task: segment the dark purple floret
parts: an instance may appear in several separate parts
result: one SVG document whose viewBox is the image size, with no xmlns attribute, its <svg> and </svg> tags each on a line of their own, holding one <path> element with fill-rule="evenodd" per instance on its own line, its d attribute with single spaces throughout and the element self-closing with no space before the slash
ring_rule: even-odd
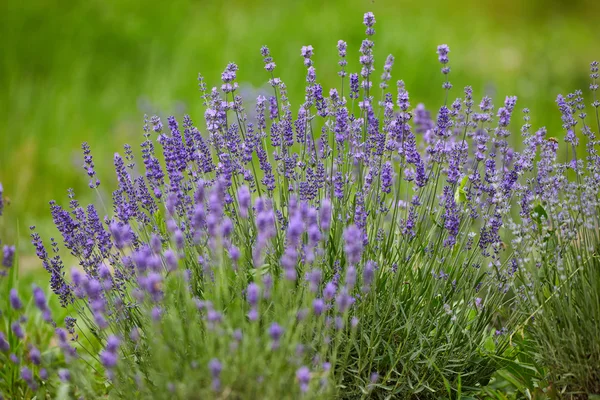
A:
<svg viewBox="0 0 600 400">
<path fill-rule="evenodd" d="M 29 350 L 29 358 L 34 365 L 40 365 L 41 363 L 41 354 L 39 350 L 35 347 L 32 346 Z"/>
<path fill-rule="evenodd" d="M 352 73 L 350 75 L 350 92 L 349 97 L 352 99 L 358 99 L 359 95 L 359 78 L 358 74 Z"/>
<path fill-rule="evenodd" d="M 23 339 L 25 335 L 22 327 L 19 322 L 14 322 L 11 324 L 11 328 L 16 337 L 20 339 Z"/>
<path fill-rule="evenodd" d="M 22 367 L 20 372 L 21 376 L 21 377 L 27 384 L 30 388 L 31 390 L 35 390 L 37 389 L 37 385 L 35 381 L 33 373 L 28 367 L 24 366 L 25 367 Z"/>
</svg>

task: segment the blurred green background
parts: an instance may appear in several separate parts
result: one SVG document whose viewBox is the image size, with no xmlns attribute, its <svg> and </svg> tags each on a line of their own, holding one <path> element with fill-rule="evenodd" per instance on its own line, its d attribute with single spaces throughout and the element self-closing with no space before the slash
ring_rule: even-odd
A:
<svg viewBox="0 0 600 400">
<path fill-rule="evenodd" d="M 329 0 L 311 1 L 168 1 L 33 0 L 25 1 L 5 0 L 0 2 L 0 179 L 11 202 L 4 219 L 3 236 L 21 234 L 20 248 L 31 254 L 27 226 L 37 224 L 46 236 L 52 232 L 47 203 L 52 198 L 66 204 L 66 189 L 72 187 L 83 202 L 96 196 L 88 188 L 80 148 L 81 141 L 89 141 L 102 184 L 100 190 L 107 198 L 114 187 L 111 155 L 126 143 L 136 147 L 141 140 L 144 113 L 175 114 L 189 113 L 201 128 L 202 111 L 196 80 L 199 71 L 215 86 L 226 63 L 234 60 L 240 67 L 238 79 L 248 87 L 261 88 L 267 80 L 258 48 L 267 43 L 277 63 L 276 73 L 287 83 L 294 102 L 302 98 L 305 71 L 300 54 L 300 46 L 313 44 L 318 78 L 327 90 L 338 83 L 336 42 L 339 38 L 348 41 L 349 71 L 357 71 L 358 47 L 365 34 L 361 16 L 370 9 L 376 16 L 375 55 L 379 76 L 385 56 L 390 53 L 397 57 L 392 76 L 406 82 L 413 106 L 422 101 L 432 110 L 443 102 L 442 80 L 435 52 L 437 44 L 447 43 L 450 47 L 452 94 L 459 97 L 465 84 L 474 86 L 477 101 L 485 94 L 491 94 L 498 105 L 507 94 L 519 96 L 518 108 L 530 107 L 534 126 L 547 125 L 552 136 L 560 136 L 560 117 L 553 101 L 558 93 L 587 88 L 589 62 L 600 57 L 599 0 L 572 1 L 512 0 L 489 2 L 478 0 L 436 1 Z M 512 123 L 520 124 L 519 116 Z"/>
</svg>

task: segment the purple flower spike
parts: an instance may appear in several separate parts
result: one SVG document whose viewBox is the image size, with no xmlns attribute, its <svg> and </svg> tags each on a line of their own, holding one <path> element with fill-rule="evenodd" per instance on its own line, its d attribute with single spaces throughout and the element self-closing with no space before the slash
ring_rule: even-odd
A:
<svg viewBox="0 0 600 400">
<path fill-rule="evenodd" d="M 449 51 L 450 52 L 449 46 L 445 44 L 444 44 L 437 46 L 437 51 L 439 63 L 446 64 L 449 62 L 448 56 Z"/>
<path fill-rule="evenodd" d="M 11 328 L 14 333 L 19 339 L 23 339 L 25 335 L 22 326 L 17 322 L 13 322 L 11 326 Z"/>
<path fill-rule="evenodd" d="M 323 295 L 326 300 L 332 300 L 334 297 L 337 291 L 337 286 L 332 282 L 328 282 L 325 287 L 323 291 Z"/>
<path fill-rule="evenodd" d="M 248 286 L 246 295 L 248 303 L 253 307 L 257 305 L 260 298 L 260 287 L 256 284 L 251 282 Z"/>
<path fill-rule="evenodd" d="M 360 229 L 356 225 L 352 225 L 345 229 L 343 234 L 345 242 L 344 250 L 349 263 L 355 265 L 359 263 L 362 255 L 363 249 L 363 235 Z"/>
<path fill-rule="evenodd" d="M 13 288 L 10 291 L 9 297 L 11 306 L 14 310 L 20 310 L 22 307 L 22 303 L 18 295 L 18 294 L 17 290 Z"/>
<path fill-rule="evenodd" d="M 367 28 L 365 33 L 369 36 L 371 36 L 375 34 L 375 29 L 374 31 L 373 27 L 376 21 L 375 20 L 374 14 L 372 12 L 368 12 L 364 14 L 364 18 L 363 20 L 364 24 Z"/>
<path fill-rule="evenodd" d="M 171 249 L 167 249 L 164 253 L 164 257 L 166 266 L 169 271 L 174 271 L 177 269 L 178 263 L 177 255 Z"/>
<path fill-rule="evenodd" d="M 212 386 L 213 390 L 218 391 L 220 388 L 220 377 L 222 370 L 222 365 L 220 361 L 216 358 L 214 358 L 209 361 L 208 367 L 212 378 Z"/>
<path fill-rule="evenodd" d="M 311 292 L 316 293 L 318 289 L 321 282 L 322 274 L 321 270 L 319 269 L 315 269 L 307 273 L 307 277 L 306 278 L 309 283 L 309 288 Z"/>
<path fill-rule="evenodd" d="M 305 394 L 308 390 L 310 381 L 310 371 L 308 367 L 304 366 L 302 366 L 302 367 L 298 369 L 296 373 L 296 377 L 300 386 L 301 391 Z"/>
<path fill-rule="evenodd" d="M 132 239 L 132 233 L 129 226 L 127 224 L 123 224 L 115 222 L 112 222 L 109 227 L 114 240 L 115 245 L 118 249 L 122 249 L 126 247 L 130 243 Z"/>
<path fill-rule="evenodd" d="M 4 245 L 3 249 L 3 253 L 2 266 L 8 268 L 12 267 L 14 260 L 15 250 L 15 246 L 12 246 Z"/>
<path fill-rule="evenodd" d="M 248 218 L 248 212 L 251 206 L 251 195 L 249 190 L 247 186 L 241 186 L 238 190 L 237 194 L 240 214 L 244 218 Z"/>
<path fill-rule="evenodd" d="M 20 373 L 21 373 L 21 377 L 27 384 L 30 388 L 32 390 L 36 390 L 37 388 L 36 382 L 35 382 L 33 373 L 29 368 L 24 366 L 23 368 L 22 366 Z"/>
<path fill-rule="evenodd" d="M 4 352 L 8 352 L 10 350 L 10 346 L 6 339 L 6 337 L 3 332 L 0 332 L 0 351 Z"/>
<path fill-rule="evenodd" d="M 275 322 L 273 323 L 272 323 L 268 329 L 268 333 L 270 337 L 273 342 L 273 348 L 277 348 L 279 345 L 279 341 L 284 332 L 284 330 L 280 325 Z"/>
<path fill-rule="evenodd" d="M 66 382 L 70 381 L 71 377 L 70 371 L 66 369 L 61 369 L 58 371 L 58 375 L 61 381 Z"/>
<path fill-rule="evenodd" d="M 375 275 L 376 263 L 373 261 L 368 261 L 365 266 L 363 272 L 363 291 L 367 291 L 373 281 Z"/>
<path fill-rule="evenodd" d="M 89 184 L 89 188 L 93 189 L 97 188 L 100 184 L 100 180 L 96 178 L 96 174 L 90 148 L 86 141 L 82 144 L 82 148 L 84 156 L 84 163 L 83 167 L 86 171 L 90 179 Z"/>
<path fill-rule="evenodd" d="M 313 301 L 313 310 L 315 315 L 319 316 L 323 313 L 325 306 L 323 299 L 318 298 L 314 300 Z"/>
<path fill-rule="evenodd" d="M 34 365 L 40 365 L 41 363 L 41 355 L 40 351 L 36 348 L 35 347 L 31 347 L 29 351 L 29 358 Z"/>
</svg>

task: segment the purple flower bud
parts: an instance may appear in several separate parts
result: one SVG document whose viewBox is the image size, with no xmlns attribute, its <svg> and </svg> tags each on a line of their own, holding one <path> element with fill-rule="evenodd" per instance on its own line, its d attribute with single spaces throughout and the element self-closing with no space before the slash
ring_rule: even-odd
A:
<svg viewBox="0 0 600 400">
<path fill-rule="evenodd" d="M 47 370 L 45 368 L 41 368 L 39 372 L 39 375 L 42 380 L 47 380 L 49 376 Z"/>
<path fill-rule="evenodd" d="M 231 219 L 227 217 L 223 219 L 221 228 L 223 237 L 229 237 L 233 231 L 233 224 L 231 220 Z"/>
<path fill-rule="evenodd" d="M 171 249 L 167 249 L 163 254 L 167 268 L 170 271 L 174 271 L 177 269 L 178 263 L 177 257 L 175 253 Z"/>
<path fill-rule="evenodd" d="M 260 287 L 254 283 L 250 283 L 248 286 L 246 296 L 248 303 L 253 307 L 255 307 L 260 299 Z"/>
<path fill-rule="evenodd" d="M 70 371 L 66 369 L 59 369 L 58 374 L 59 377 L 61 381 L 66 382 L 70 381 L 71 377 Z"/>
<path fill-rule="evenodd" d="M 217 311 L 213 309 L 209 309 L 207 312 L 207 319 L 209 323 L 213 324 L 217 324 L 221 322 L 222 320 L 222 314 Z"/>
<path fill-rule="evenodd" d="M 20 310 L 22 307 L 22 303 L 18 295 L 18 294 L 17 290 L 13 288 L 10 291 L 9 297 L 11 306 L 14 310 Z"/>
<path fill-rule="evenodd" d="M 117 351 L 120 345 L 120 340 L 117 336 L 113 335 L 110 335 L 107 340 L 106 349 L 107 351 L 114 352 L 112 353 L 117 352 Z"/>
<path fill-rule="evenodd" d="M 182 231 L 178 229 L 174 231 L 174 238 L 176 246 L 178 250 L 183 250 L 185 246 L 185 239 Z"/>
<path fill-rule="evenodd" d="M 150 241 L 150 246 L 153 252 L 157 254 L 159 254 L 162 250 L 162 242 L 161 237 L 155 234 L 152 234 Z"/>
<path fill-rule="evenodd" d="M 345 229 L 343 234 L 345 242 L 344 250 L 349 263 L 355 265 L 359 263 L 362 255 L 363 249 L 363 236 L 361 230 L 355 225 L 351 225 Z"/>
<path fill-rule="evenodd" d="M 338 295 L 337 294 L 336 301 L 337 307 L 339 312 L 342 313 L 346 312 L 349 308 L 354 302 L 354 298 L 348 294 L 347 290 L 343 287 L 342 289 Z"/>
<path fill-rule="evenodd" d="M 347 289 L 351 290 L 354 286 L 356 282 L 356 268 L 352 265 L 351 265 L 347 268 L 345 280 L 345 285 Z"/>
<path fill-rule="evenodd" d="M 220 388 L 220 375 L 222 371 L 222 365 L 220 361 L 216 358 L 214 358 L 209 361 L 208 367 L 212 378 L 212 386 L 213 390 L 218 391 Z"/>
<path fill-rule="evenodd" d="M 9 268 L 12 267 L 14 259 L 15 251 L 15 246 L 12 246 L 4 245 L 3 250 L 3 255 L 2 266 Z"/>
<path fill-rule="evenodd" d="M 6 339 L 6 338 L 3 332 L 0 332 L 0 351 L 4 352 L 8 352 L 10 350 L 10 346 Z"/>
<path fill-rule="evenodd" d="M 308 391 L 310 380 L 310 371 L 308 367 L 304 366 L 302 366 L 302 367 L 298 369 L 296 373 L 296 377 L 300 386 L 301 391 L 305 393 L 306 392 Z"/>
<path fill-rule="evenodd" d="M 114 239 L 115 246 L 119 249 L 123 249 L 125 247 L 131 242 L 132 238 L 132 233 L 129 226 L 126 224 L 121 224 L 116 222 L 112 222 L 109 226 L 110 231 Z"/>
<path fill-rule="evenodd" d="M 323 295 L 326 300 L 332 300 L 334 297 L 337 291 L 337 286 L 332 282 L 328 282 L 325 287 L 323 291 Z"/>
<path fill-rule="evenodd" d="M 443 64 L 447 64 L 449 60 L 448 58 L 448 54 L 450 51 L 448 45 L 444 44 L 437 46 L 437 50 L 438 58 L 439 62 Z"/>
<path fill-rule="evenodd" d="M 100 360 L 102 364 L 105 368 L 110 369 L 114 368 L 117 364 L 118 360 L 118 355 L 108 351 L 106 350 L 100 353 Z"/>
<path fill-rule="evenodd" d="M 150 294 L 154 301 L 156 301 L 160 299 L 162 295 L 162 275 L 156 272 L 152 272 L 145 277 L 140 277 L 140 283 L 143 288 L 146 292 Z"/>
<path fill-rule="evenodd" d="M 376 263 L 375 262 L 370 260 L 366 264 L 363 271 L 363 287 L 367 289 L 371 284 L 373 281 L 375 274 Z"/>
<path fill-rule="evenodd" d="M 315 315 L 320 316 L 324 310 L 325 304 L 323 300 L 324 299 L 317 298 L 313 300 L 313 310 L 315 314 Z"/>
<path fill-rule="evenodd" d="M 87 296 L 91 299 L 97 299 L 99 298 L 101 293 L 102 287 L 100 283 L 97 279 L 90 279 L 87 283 L 86 287 L 85 288 Z"/>
<path fill-rule="evenodd" d="M 41 363 L 41 355 L 40 351 L 36 348 L 32 346 L 29 351 L 29 358 L 33 364 L 38 365 L 42 364 Z"/>
<path fill-rule="evenodd" d="M 248 211 L 251 206 L 251 195 L 248 187 L 244 185 L 239 188 L 237 194 L 240 211 L 240 215 L 244 218 L 248 218 Z"/>
<path fill-rule="evenodd" d="M 376 383 L 377 382 L 379 378 L 379 374 L 377 372 L 373 372 L 370 377 L 370 381 L 373 383 Z"/>
<path fill-rule="evenodd" d="M 158 322 L 160 320 L 162 313 L 162 309 L 161 311 L 160 307 L 156 306 L 151 311 L 151 316 L 153 320 Z"/>
<path fill-rule="evenodd" d="M 25 335 L 24 334 L 23 328 L 21 326 L 18 322 L 13 322 L 11 326 L 11 328 L 16 336 L 20 339 L 23 339 Z"/>
<path fill-rule="evenodd" d="M 284 330 L 280 325 L 275 322 L 273 323 L 272 323 L 268 329 L 268 333 L 271 338 L 274 342 L 278 342 L 284 332 Z"/>
<path fill-rule="evenodd" d="M 231 246 L 229 249 L 229 254 L 231 258 L 235 265 L 238 262 L 241 255 L 240 250 L 235 246 Z"/>
<path fill-rule="evenodd" d="M 263 296 L 265 299 L 269 299 L 270 297 L 271 290 L 273 286 L 273 279 L 271 275 L 267 274 L 263 276 L 263 281 L 262 281 L 264 289 L 264 293 Z"/>
<path fill-rule="evenodd" d="M 477 309 L 480 309 L 482 306 L 482 298 L 479 298 L 479 297 L 475 299 L 475 305 Z"/>
<path fill-rule="evenodd" d="M 21 373 L 21 377 L 27 384 L 30 388 L 32 390 L 36 390 L 37 386 L 34 379 L 33 373 L 28 367 L 24 366 L 23 368 L 22 366 L 20 373 Z"/>
<path fill-rule="evenodd" d="M 309 288 L 311 292 L 316 293 L 320 284 L 322 276 L 321 270 L 319 269 L 313 269 L 313 270 L 307 273 L 307 277 L 306 278 L 309 283 Z"/>
</svg>

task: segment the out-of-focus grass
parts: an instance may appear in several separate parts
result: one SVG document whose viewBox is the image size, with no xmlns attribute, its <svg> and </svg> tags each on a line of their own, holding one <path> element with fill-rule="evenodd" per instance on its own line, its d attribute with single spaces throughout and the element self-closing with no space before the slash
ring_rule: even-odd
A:
<svg viewBox="0 0 600 400">
<path fill-rule="evenodd" d="M 165 2 L 78 0 L 65 3 L 54 0 L 0 1 L 0 179 L 13 203 L 4 228 L 15 235 L 18 216 L 22 235 L 32 223 L 42 227 L 44 237 L 51 232 L 47 203 L 52 198 L 64 200 L 67 188 L 72 186 L 84 201 L 93 197 L 81 166 L 80 142 L 90 142 L 105 197 L 113 186 L 112 156 L 125 142 L 135 146 L 140 140 L 143 113 L 180 114 L 188 111 L 198 123 L 202 116 L 195 80 L 198 72 L 202 72 L 211 84 L 217 84 L 220 73 L 229 60 L 240 64 L 239 81 L 259 88 L 267 79 L 259 52 L 260 45 L 268 44 L 278 66 L 276 72 L 286 83 L 295 102 L 302 98 L 305 72 L 300 56 L 301 45 L 313 44 L 318 77 L 326 89 L 338 83 L 336 40 L 345 39 L 349 45 L 349 71 L 357 71 L 358 48 L 363 37 L 362 14 L 370 9 L 376 16 L 375 56 L 379 75 L 385 56 L 391 52 L 396 58 L 392 79 L 405 79 L 412 103 L 425 102 L 431 109 L 439 106 L 443 97 L 435 47 L 442 42 L 450 45 L 452 95 L 461 96 L 463 85 L 472 84 L 478 99 L 484 94 L 493 94 L 497 104 L 508 94 L 519 95 L 518 108 L 530 107 L 534 125 L 547 125 L 552 131 L 561 128 L 554 101 L 557 93 L 587 87 L 587 63 L 600 56 L 597 26 L 600 4 L 592 0 L 575 2 L 506 0 L 502 2 L 482 2 L 475 0 L 421 2 L 345 0 L 315 1 L 236 1 L 200 2 L 177 0 Z M 22 250 L 31 251 L 26 239 Z"/>
</svg>

